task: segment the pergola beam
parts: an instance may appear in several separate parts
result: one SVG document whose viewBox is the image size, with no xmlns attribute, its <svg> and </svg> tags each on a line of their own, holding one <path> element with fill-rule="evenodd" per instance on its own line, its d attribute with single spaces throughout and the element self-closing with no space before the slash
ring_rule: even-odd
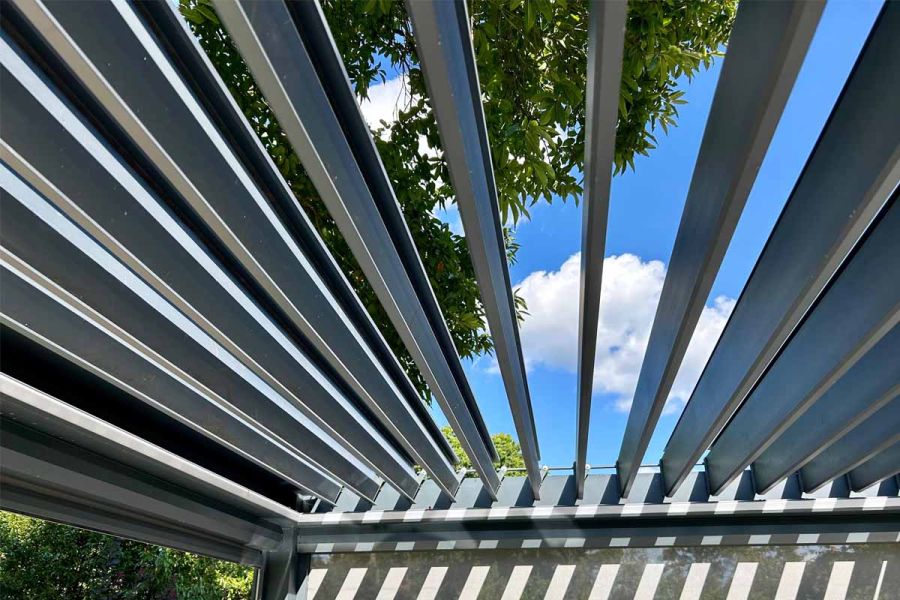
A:
<svg viewBox="0 0 900 600">
<path fill-rule="evenodd" d="M 260 552 L 277 548 L 283 537 L 281 527 L 273 523 L 296 521 L 300 514 L 42 392 L 5 375 L 0 375 L 0 411 L 3 416 L 0 460 L 4 493 L 0 497 L 3 507 L 120 536 L 159 543 L 247 564 L 260 564 Z"/>
<path fill-rule="evenodd" d="M 892 75 L 900 68 L 900 7 L 895 3 L 886 3 L 796 184 L 665 449 L 661 463 L 668 493 L 675 491 L 755 385 L 891 193 L 900 178 L 900 114 L 893 99 L 900 95 L 900 80 Z M 847 147 L 858 149 L 848 154 Z"/>
<path fill-rule="evenodd" d="M 215 2 L 217 11 L 344 237 L 396 329 L 490 493 L 494 495 L 500 483 L 491 461 L 496 457 L 454 349 L 443 342 L 450 336 L 442 317 L 426 307 L 434 297 L 418 255 L 402 260 L 398 244 L 413 244 L 394 195 L 378 204 L 373 188 L 391 186 L 376 154 L 377 169 L 359 159 L 359 150 L 368 147 L 374 153 L 374 146 L 317 3 L 298 3 L 289 7 L 281 2 L 239 2 L 224 0 Z M 353 145 L 344 131 L 356 132 Z M 305 18 L 295 18 L 295 11 L 305 11 Z M 347 110 L 347 98 L 354 106 Z"/>
<path fill-rule="evenodd" d="M 439 127 L 444 155 L 449 171 L 484 309 L 533 494 L 539 499 L 541 478 L 539 462 L 540 454 L 518 329 L 508 268 L 492 160 L 466 6 L 464 0 L 407 0 L 406 7 L 413 26 L 418 53 L 429 94 L 429 99 Z"/>
<path fill-rule="evenodd" d="M 634 396 L 617 464 L 623 491 L 628 491 L 646 451 L 742 211 L 792 88 L 824 7 L 821 1 L 775 2 L 749 0 L 740 3 L 702 142 Z"/>
<path fill-rule="evenodd" d="M 627 3 L 623 0 L 591 1 L 588 46 L 586 105 L 584 186 L 582 223 L 581 269 L 580 273 L 576 445 L 575 466 L 577 497 L 583 497 L 588 443 L 601 288 L 611 181 L 615 146 L 627 10 Z"/>
<path fill-rule="evenodd" d="M 885 336 L 900 323 L 900 247 L 900 207 L 894 197 L 882 212 L 768 370 L 766 374 L 713 444 L 705 461 L 711 493 L 717 493 L 758 456 L 801 415 L 812 406 Z M 834 453 L 833 445 L 826 453 Z"/>
</svg>

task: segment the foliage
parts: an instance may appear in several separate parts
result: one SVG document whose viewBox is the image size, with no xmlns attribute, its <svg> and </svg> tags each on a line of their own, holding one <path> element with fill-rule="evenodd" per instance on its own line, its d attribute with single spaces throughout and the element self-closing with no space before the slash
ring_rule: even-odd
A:
<svg viewBox="0 0 900 600">
<path fill-rule="evenodd" d="M 475 49 L 502 214 L 508 223 L 516 223 L 537 202 L 581 197 L 584 148 L 587 24 L 587 0 L 473 0 L 469 2 Z M 400 108 L 398 121 L 384 124 L 375 132 L 377 145 L 460 355 L 467 359 L 493 350 L 464 238 L 433 216 L 435 210 L 455 202 L 426 91 L 404 2 L 389 0 L 323 0 L 323 6 L 357 95 L 367 97 L 370 86 L 398 71 L 408 76 L 409 102 Z M 614 167 L 620 172 L 633 165 L 635 154 L 647 155 L 655 146 L 657 132 L 675 124 L 678 105 L 684 102 L 676 81 L 707 65 L 727 40 L 738 0 L 658 0 L 629 3 Z M 181 9 L 207 53 L 381 330 L 426 400 L 427 388 L 316 192 L 216 16 L 209 0 L 181 0 Z M 525 304 L 516 297 L 521 318 Z M 517 246 L 508 244 L 511 259 Z"/>
<path fill-rule="evenodd" d="M 494 464 L 495 468 L 505 467 L 519 469 L 525 466 L 519 444 L 507 433 L 500 433 L 490 436 L 498 454 L 499 460 Z M 458 467 L 472 469 L 472 463 L 463 450 L 457 437 L 449 426 L 445 426 L 441 430 L 460 460 Z M 473 472 L 467 475 L 475 478 L 476 474 Z"/>
<path fill-rule="evenodd" d="M 153 546 L 10 513 L 0 512 L 0 598 L 91 600 L 98 598 L 121 600 L 235 600 L 248 598 L 252 581 L 252 569 L 238 565 L 161 547 Z"/>
</svg>

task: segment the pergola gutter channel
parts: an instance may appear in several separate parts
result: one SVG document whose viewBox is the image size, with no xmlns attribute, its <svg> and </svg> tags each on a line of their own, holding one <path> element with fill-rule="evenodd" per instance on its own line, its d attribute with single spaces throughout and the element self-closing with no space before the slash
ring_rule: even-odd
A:
<svg viewBox="0 0 900 600">
<path fill-rule="evenodd" d="M 500 219 L 497 193 L 479 83 L 465 2 L 419 1 L 407 0 L 406 5 L 413 26 L 416 44 L 430 99 L 439 127 L 443 148 L 462 221 L 486 316 L 533 494 L 540 498 L 540 454 L 518 329 Z"/>
</svg>

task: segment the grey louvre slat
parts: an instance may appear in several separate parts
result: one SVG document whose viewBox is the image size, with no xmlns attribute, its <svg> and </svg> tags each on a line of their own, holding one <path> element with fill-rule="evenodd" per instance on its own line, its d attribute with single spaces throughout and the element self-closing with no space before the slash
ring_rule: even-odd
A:
<svg viewBox="0 0 900 600">
<path fill-rule="evenodd" d="M 185 199 L 259 285 L 370 411 L 408 454 L 447 487 L 456 485 L 454 470 L 412 412 L 371 351 L 360 342 L 360 336 L 244 170 L 135 15 L 127 7 L 95 2 L 88 5 L 54 4 L 51 15 L 29 1 L 23 3 L 30 18 L 108 111 Z M 297 377 L 305 371 L 295 358 L 301 352 L 276 324 L 264 317 L 260 326 L 241 317 L 241 309 L 223 315 L 227 304 L 209 292 L 216 286 L 188 268 L 175 252 L 154 253 L 160 235 L 153 235 L 154 226 L 169 230 L 170 226 L 139 222 L 143 211 L 136 208 L 133 221 L 116 218 L 128 201 L 111 203 L 87 193 L 78 202 L 80 208 L 123 244 L 122 252 L 129 252 L 157 273 L 171 273 L 167 280 L 155 279 L 157 290 L 164 295 L 171 289 L 204 315 L 196 319 L 214 337 L 219 330 L 236 344 L 231 352 L 288 398 L 295 395 L 336 432 L 349 440 L 348 449 L 375 466 L 397 462 L 383 453 L 393 445 L 379 435 L 369 444 L 371 423 L 341 391 L 337 398 L 313 393 L 315 386 Z M 411 477 L 382 474 L 409 495 L 417 488 Z M 102 27 L 110 35 L 94 36 L 95 27 Z M 41 142 L 26 135 L 25 139 L 36 146 Z"/>
<path fill-rule="evenodd" d="M 758 493 L 764 493 L 782 479 L 796 471 L 892 399 L 900 395 L 900 361 L 896 360 L 900 353 L 900 327 L 896 327 L 883 338 L 833 386 L 766 449 L 752 464 L 755 485 Z"/>
<path fill-rule="evenodd" d="M 851 470 L 848 475 L 850 482 L 851 489 L 858 492 L 870 487 L 882 480 L 886 480 L 900 471 L 900 441 L 892 446 L 883 450 L 873 457 Z"/>
<path fill-rule="evenodd" d="M 0 318 L 4 326 L 42 345 L 53 352 L 120 388 L 142 402 L 179 421 L 213 441 L 222 445 L 307 493 L 313 494 L 333 503 L 340 492 L 340 486 L 308 463 L 290 449 L 247 422 L 231 409 L 225 401 L 191 381 L 160 360 L 155 360 L 147 350 L 110 326 L 57 295 L 21 270 L 6 264 L 2 269 L 3 289 L 0 293 L 4 306 Z"/>
<path fill-rule="evenodd" d="M 900 69 L 900 5 L 887 2 L 759 259 L 707 365 L 665 449 L 661 463 L 668 493 L 672 493 L 699 459 L 758 380 L 900 179 L 900 114 L 893 99 L 900 95 L 900 79 L 892 75 Z M 857 150 L 848 154 L 847 147 Z"/>
<path fill-rule="evenodd" d="M 824 8 L 824 2 L 771 2 L 762 0 L 740 2 L 691 183 L 637 385 L 617 465 L 621 484 L 626 495 L 645 453 L 738 221 Z"/>
<path fill-rule="evenodd" d="M 808 463 L 800 471 L 800 478 L 805 492 L 813 491 L 837 477 L 849 472 L 900 442 L 900 398 L 895 398 Z M 898 468 L 896 463 L 894 469 L 886 474 L 887 477 Z M 859 476 L 855 489 L 862 485 Z"/>
<path fill-rule="evenodd" d="M 188 373 L 228 402 L 233 410 L 266 431 L 309 461 L 368 497 L 374 497 L 378 484 L 370 470 L 351 456 L 317 425 L 250 371 L 182 314 L 47 202 L 21 183 L 10 188 L 11 176 L 2 183 L 9 193 L 2 194 L 2 239 L 5 261 L 22 263 L 121 328 Z M 21 308 L 26 324 L 28 307 L 26 302 Z M 4 78 L 4 87 L 8 88 L 10 82 Z"/>
<path fill-rule="evenodd" d="M 181 226 L 77 118 L 53 92 L 21 62 L 11 58 L 3 61 L 12 71 L 4 71 L 3 112 L 12 117 L 2 123 L 4 142 L 27 163 L 60 192 L 52 194 L 83 227 L 90 229 L 110 247 L 115 247 L 118 258 L 145 278 L 156 283 L 155 287 L 229 352 L 254 365 L 248 369 L 263 382 L 267 389 L 289 402 L 308 419 L 351 454 L 411 496 L 418 487 L 410 464 L 363 418 L 358 409 L 303 352 L 299 350 L 198 243 Z M 219 379 L 213 369 L 207 373 L 214 380 Z M 75 280 L 70 285 L 86 285 Z"/>
<path fill-rule="evenodd" d="M 434 334 L 451 370 L 480 435 L 493 461 L 499 460 L 497 453 L 459 360 L 455 347 L 399 204 L 378 152 L 371 132 L 364 119 L 328 24 L 318 2 L 285 2 L 291 14 L 293 23 L 307 48 L 314 67 L 349 144 L 354 157 L 361 169 L 379 213 L 390 233 L 395 248 L 432 328 Z"/>
<path fill-rule="evenodd" d="M 4 252 L 5 268 L 0 294 L 4 324 L 118 387 L 138 400 L 167 415 L 291 483 L 330 502 L 334 501 L 340 491 L 340 486 L 290 449 L 244 419 L 229 406 L 229 402 L 208 389 L 96 312 L 82 305 L 10 255 Z M 0 172 L 8 180 L 3 183 L 4 195 L 22 194 L 21 184 L 3 165 Z M 3 222 L 4 231 L 10 226 Z"/>
<path fill-rule="evenodd" d="M 450 463 L 456 464 L 457 457 L 406 373 L 315 228 L 302 209 L 282 176 L 188 27 L 174 4 L 163 2 L 146 2 L 135 5 L 158 36 L 171 61 L 178 67 L 182 76 L 219 130 L 278 214 L 320 276 L 377 358 L 441 451 Z"/>
<path fill-rule="evenodd" d="M 773 363 L 763 378 L 711 447 L 705 462 L 712 492 L 716 493 L 755 459 L 802 414 L 819 399 L 900 322 L 900 259 L 900 204 L 892 199 Z"/>
<path fill-rule="evenodd" d="M 502 231 L 492 161 L 465 1 L 407 0 L 406 5 L 414 29 L 416 46 L 429 93 L 430 102 L 439 126 L 443 150 L 460 213 L 489 328 L 528 475 L 535 497 L 539 497 L 541 478 L 539 464 L 540 454 L 518 329 Z"/>
<path fill-rule="evenodd" d="M 343 113 L 343 122 L 336 116 L 333 97 L 352 94 L 344 72 L 338 89 L 325 90 L 310 52 L 292 17 L 291 10 L 311 10 L 315 19 L 302 19 L 305 29 L 313 27 L 312 20 L 324 25 L 324 17 L 315 3 L 300 3 L 289 8 L 280 2 L 243 3 L 215 2 L 218 12 L 330 212 L 457 435 L 463 447 L 491 494 L 495 494 L 500 481 L 491 463 L 494 453 L 456 355 L 451 355 L 440 339 L 449 338 L 445 323 L 434 321 L 435 314 L 422 306 L 433 297 L 425 276 L 420 263 L 413 269 L 401 259 L 397 244 L 408 238 L 408 229 L 389 225 L 372 192 L 372 180 L 387 177 L 383 171 L 364 170 L 344 132 L 348 128 L 365 126 L 357 105 L 353 114 Z M 319 52 L 337 60 L 336 51 L 329 37 L 330 48 Z M 371 134 L 365 129 L 367 144 L 372 145 Z M 393 209 L 401 217 L 395 198 Z"/>
<path fill-rule="evenodd" d="M 601 0 L 590 3 L 590 12 L 586 101 L 587 110 L 585 128 L 585 187 L 583 197 L 580 295 L 579 300 L 578 387 L 575 469 L 576 495 L 583 498 L 586 475 L 586 464 L 601 288 L 613 160 L 618 113 L 627 4 L 624 0 Z"/>
</svg>

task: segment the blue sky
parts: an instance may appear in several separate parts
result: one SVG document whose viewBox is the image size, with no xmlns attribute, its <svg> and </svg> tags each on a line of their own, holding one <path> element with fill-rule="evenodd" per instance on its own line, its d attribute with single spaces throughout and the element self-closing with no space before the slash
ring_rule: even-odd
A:
<svg viewBox="0 0 900 600">
<path fill-rule="evenodd" d="M 660 136 L 657 150 L 635 161 L 636 170 L 614 178 L 612 187 L 603 294 L 588 460 L 593 465 L 613 465 L 617 456 L 627 418 L 627 408 L 674 240 L 721 65 L 718 61 L 712 68 L 697 75 L 692 82 L 682 81 L 688 103 L 680 108 L 679 126 Z M 809 52 L 725 258 L 667 407 L 651 442 L 645 462 L 657 462 L 697 377 L 777 218 L 833 106 L 881 6 L 881 1 L 832 1 L 828 3 Z M 570 466 L 574 457 L 577 321 L 577 255 L 580 250 L 581 206 L 558 201 L 533 207 L 531 220 L 519 223 L 516 235 L 521 247 L 510 274 L 515 286 L 521 285 L 532 313 L 521 329 L 543 465 Z M 501 377 L 490 358 L 464 363 L 473 389 L 491 431 L 515 433 Z M 387 100 L 397 98 L 399 79 L 373 91 L 372 102 L 362 105 L 367 115 L 385 116 Z M 458 228 L 458 217 L 452 209 L 440 216 Z M 437 410 L 436 420 L 445 423 Z"/>
</svg>

